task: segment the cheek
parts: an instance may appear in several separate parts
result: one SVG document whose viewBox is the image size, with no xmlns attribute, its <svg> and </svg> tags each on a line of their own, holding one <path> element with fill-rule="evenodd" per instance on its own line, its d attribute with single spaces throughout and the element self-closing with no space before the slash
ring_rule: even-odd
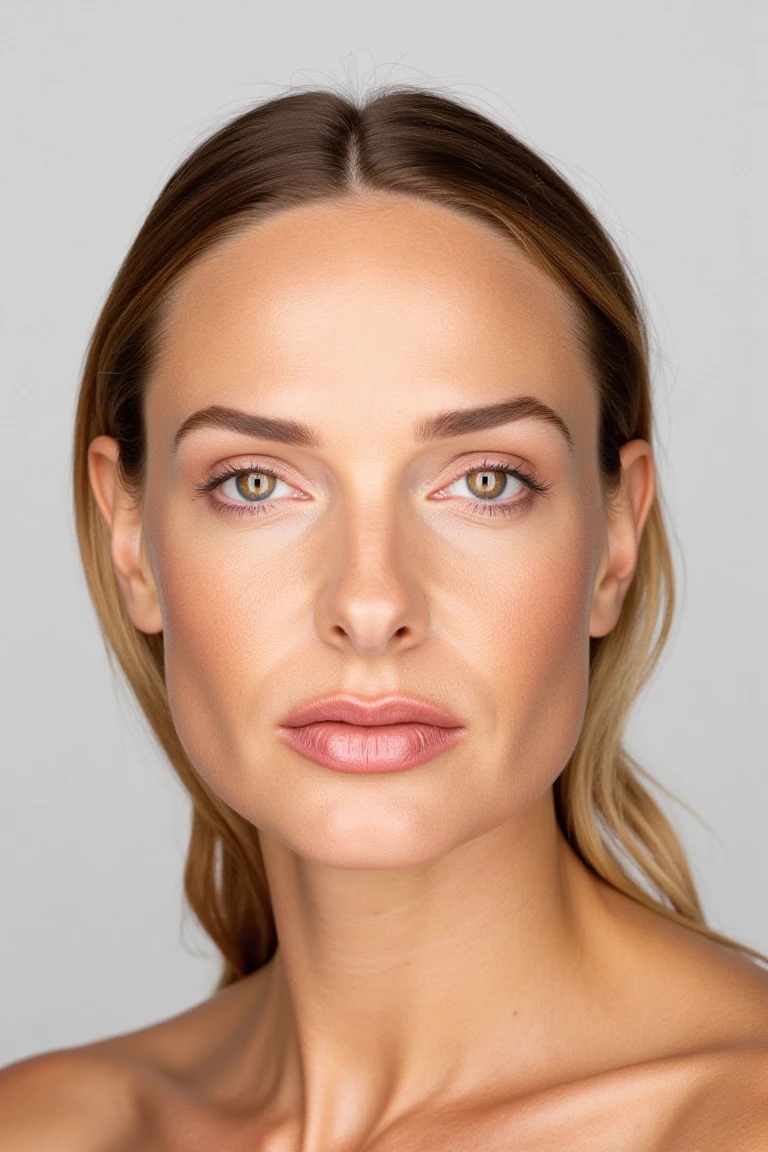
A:
<svg viewBox="0 0 768 1152">
<path fill-rule="evenodd" d="M 519 805 L 531 801 L 554 781 L 570 758 L 583 723 L 589 676 L 589 622 L 594 572 L 592 534 L 587 524 L 576 517 L 546 535 L 533 534 L 524 541 L 521 533 L 503 566 L 489 569 L 497 594 L 477 600 L 474 610 L 474 635 L 484 637 L 481 645 L 474 641 L 475 672 L 486 679 L 486 692 L 496 711 L 491 722 L 496 742 L 492 759 L 502 769 Z"/>
<path fill-rule="evenodd" d="M 297 586 L 286 566 L 254 546 L 256 534 L 233 532 L 211 540 L 199 533 L 180 533 L 168 522 L 154 535 L 153 560 L 164 624 L 165 677 L 174 724 L 190 760 L 218 791 L 217 774 L 235 771 L 245 739 L 263 717 L 260 703 L 267 699 L 271 674 L 296 634 L 291 622 L 297 611 Z"/>
</svg>

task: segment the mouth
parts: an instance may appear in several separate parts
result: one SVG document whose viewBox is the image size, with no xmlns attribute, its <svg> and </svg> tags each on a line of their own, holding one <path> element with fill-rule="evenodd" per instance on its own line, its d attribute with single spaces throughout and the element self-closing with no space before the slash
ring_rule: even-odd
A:
<svg viewBox="0 0 768 1152">
<path fill-rule="evenodd" d="M 333 695 L 312 701 L 291 711 L 277 728 L 278 735 L 304 757 L 323 766 L 347 773 L 372 773 L 401 771 L 428 761 L 460 740 L 467 730 L 455 716 L 444 708 L 414 697 L 395 696 L 369 701 L 347 695 Z"/>
</svg>

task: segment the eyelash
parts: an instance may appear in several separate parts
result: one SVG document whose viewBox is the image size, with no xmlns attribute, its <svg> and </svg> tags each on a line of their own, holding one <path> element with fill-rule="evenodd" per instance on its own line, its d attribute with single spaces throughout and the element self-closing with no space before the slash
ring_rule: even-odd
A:
<svg viewBox="0 0 768 1152">
<path fill-rule="evenodd" d="M 448 487 L 468 475 L 484 471 L 498 471 L 521 481 L 529 490 L 525 498 L 506 504 L 481 501 L 468 501 L 475 515 L 512 516 L 527 507 L 535 494 L 545 495 L 550 489 L 551 485 L 539 481 L 521 469 L 513 468 L 502 462 L 486 459 L 467 469 L 444 487 Z M 197 486 L 197 491 L 202 495 L 210 493 L 231 478 L 251 474 L 267 475 L 288 484 L 278 472 L 267 466 L 236 468 L 226 466 L 204 484 Z M 267 514 L 266 507 L 269 502 L 235 503 L 214 500 L 216 510 L 226 514 L 259 516 Z"/>
</svg>

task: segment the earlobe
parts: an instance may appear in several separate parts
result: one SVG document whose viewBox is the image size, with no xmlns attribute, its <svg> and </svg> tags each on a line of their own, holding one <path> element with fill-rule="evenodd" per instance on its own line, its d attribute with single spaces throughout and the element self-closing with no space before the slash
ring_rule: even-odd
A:
<svg viewBox="0 0 768 1152">
<path fill-rule="evenodd" d="M 110 532 L 112 563 L 128 616 L 136 628 L 149 634 L 162 631 L 162 621 L 154 576 L 143 543 L 143 521 L 141 501 L 123 485 L 118 469 L 119 447 L 115 439 L 108 436 L 98 436 L 90 443 L 88 458 L 89 478 L 93 495 Z"/>
<path fill-rule="evenodd" d="M 622 472 L 620 488 L 609 503 L 603 550 L 594 583 L 589 635 L 593 637 L 600 637 L 611 631 L 618 621 L 622 606 L 636 569 L 640 541 L 643 529 L 655 495 L 655 473 L 652 449 L 646 440 L 636 439 L 625 443 L 620 450 Z"/>
</svg>

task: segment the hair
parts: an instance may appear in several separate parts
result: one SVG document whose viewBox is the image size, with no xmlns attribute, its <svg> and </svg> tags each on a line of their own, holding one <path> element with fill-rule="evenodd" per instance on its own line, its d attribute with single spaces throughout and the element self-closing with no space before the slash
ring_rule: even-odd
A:
<svg viewBox="0 0 768 1152">
<path fill-rule="evenodd" d="M 144 388 L 159 354 L 161 321 L 178 273 L 218 242 L 275 212 L 318 201 L 344 201 L 373 192 L 416 197 L 460 211 L 501 230 L 564 288 L 575 307 L 599 396 L 599 467 L 606 500 L 616 492 L 621 474 L 619 447 L 632 438 L 653 439 L 648 327 L 631 273 L 591 209 L 549 163 L 504 128 L 456 100 L 418 89 L 398 87 L 376 91 L 359 101 L 322 89 L 296 92 L 259 104 L 233 119 L 196 147 L 164 185 L 117 273 L 97 321 L 85 357 L 74 438 L 74 498 L 78 537 L 86 578 L 108 647 L 114 653 L 149 723 L 192 801 L 192 824 L 183 880 L 187 903 L 224 958 L 218 991 L 268 963 L 277 946 L 277 934 L 257 829 L 218 797 L 188 759 L 174 726 L 165 684 L 163 636 L 139 631 L 128 618 L 111 563 L 109 532 L 90 488 L 87 460 L 90 441 L 102 433 L 118 440 L 120 480 L 140 497 L 145 472 Z M 636 570 L 613 631 L 590 640 L 588 693 L 582 728 L 572 755 L 553 786 L 556 818 L 572 849 L 595 875 L 639 903 L 723 945 L 762 960 L 759 953 L 708 928 L 681 842 L 648 788 L 649 776 L 621 743 L 631 707 L 655 669 L 670 632 L 674 609 L 674 569 L 658 486 L 640 541 Z"/>
</svg>

